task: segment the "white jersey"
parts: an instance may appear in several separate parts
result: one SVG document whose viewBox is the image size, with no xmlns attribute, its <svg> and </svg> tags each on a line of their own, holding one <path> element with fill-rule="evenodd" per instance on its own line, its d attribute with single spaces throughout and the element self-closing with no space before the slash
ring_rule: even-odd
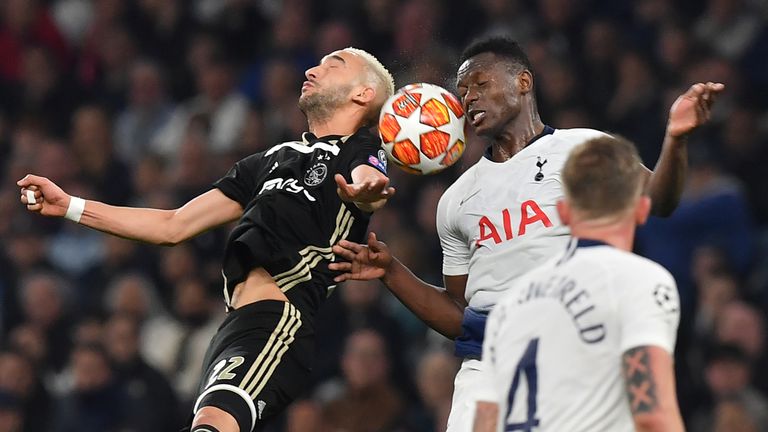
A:
<svg viewBox="0 0 768 432">
<path fill-rule="evenodd" d="M 442 196 L 437 209 L 437 227 L 443 251 L 443 275 L 468 275 L 465 295 L 470 307 L 481 310 L 490 310 L 501 294 L 518 277 L 547 260 L 563 248 L 568 240 L 569 229 L 560 222 L 556 209 L 556 202 L 564 196 L 561 181 L 561 170 L 571 150 L 584 142 L 606 134 L 593 129 L 559 129 L 540 137 L 505 162 L 499 163 L 483 158 L 465 172 Z"/>
<path fill-rule="evenodd" d="M 574 239 L 566 247 L 566 252 L 520 278 L 490 313 L 483 347 L 482 392 L 477 399 L 499 402 L 499 430 L 523 430 L 531 432 L 560 431 L 578 432 L 583 431 L 633 431 L 634 427 L 621 369 L 621 356 L 627 350 L 640 346 L 657 346 L 673 354 L 679 317 L 679 300 L 674 279 L 663 267 L 647 259 L 598 242 Z"/>
</svg>

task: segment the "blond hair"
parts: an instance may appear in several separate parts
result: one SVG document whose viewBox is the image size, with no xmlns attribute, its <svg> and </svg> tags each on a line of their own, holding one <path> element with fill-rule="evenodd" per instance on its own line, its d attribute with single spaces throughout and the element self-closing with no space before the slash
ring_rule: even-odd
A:
<svg viewBox="0 0 768 432">
<path fill-rule="evenodd" d="M 616 215 L 630 208 L 643 191 L 645 178 L 640 158 L 634 145 L 623 137 L 606 135 L 588 141 L 576 147 L 571 153 L 563 168 L 562 175 L 566 197 L 574 208 L 584 212 L 590 219 Z"/>
<path fill-rule="evenodd" d="M 371 107 L 371 118 L 375 120 L 378 116 L 381 107 L 388 98 L 394 94 L 395 86 L 393 75 L 387 69 L 376 57 L 364 50 L 352 47 L 347 47 L 341 51 L 352 53 L 362 58 L 365 64 L 369 83 L 374 85 L 377 95 L 375 100 Z"/>
</svg>

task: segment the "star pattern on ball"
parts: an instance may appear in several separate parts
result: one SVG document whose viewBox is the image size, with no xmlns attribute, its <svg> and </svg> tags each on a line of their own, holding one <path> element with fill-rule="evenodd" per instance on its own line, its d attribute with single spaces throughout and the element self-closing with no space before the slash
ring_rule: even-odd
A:
<svg viewBox="0 0 768 432">
<path fill-rule="evenodd" d="M 465 143 L 464 131 L 465 117 L 459 100 L 444 88 L 433 84 L 419 83 L 406 86 L 398 91 L 386 102 L 379 119 L 379 132 L 382 139 L 383 147 L 391 160 L 407 171 L 418 174 L 429 174 L 441 171 L 455 162 L 463 152 Z M 411 101 L 417 104 L 414 110 Z"/>
<path fill-rule="evenodd" d="M 434 128 L 420 122 L 420 112 L 421 108 L 419 108 L 408 117 L 399 119 L 400 129 L 395 137 L 394 141 L 397 142 L 432 131 Z"/>
<path fill-rule="evenodd" d="M 449 141 L 452 145 L 449 145 L 449 150 L 453 144 L 453 143 L 457 143 L 459 140 L 464 141 L 465 137 L 463 130 L 464 130 L 465 116 L 460 117 L 462 118 L 457 118 L 453 110 L 448 109 L 450 120 L 446 125 L 438 127 L 437 129 L 444 132 L 448 133 L 450 136 Z"/>
</svg>

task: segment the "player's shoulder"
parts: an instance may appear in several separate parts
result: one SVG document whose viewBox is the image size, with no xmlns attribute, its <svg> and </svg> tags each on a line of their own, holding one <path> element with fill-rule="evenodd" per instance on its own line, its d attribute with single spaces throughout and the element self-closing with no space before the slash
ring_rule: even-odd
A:
<svg viewBox="0 0 768 432">
<path fill-rule="evenodd" d="M 360 127 L 357 131 L 350 135 L 345 136 L 340 138 L 340 141 L 344 143 L 361 143 L 368 144 L 373 143 L 380 146 L 380 141 L 376 135 L 367 127 Z"/>
<path fill-rule="evenodd" d="M 596 255 L 595 258 L 601 262 L 608 268 L 613 269 L 616 277 L 629 283 L 636 281 L 651 281 L 669 283 L 674 284 L 674 279 L 670 272 L 660 264 L 649 259 L 631 252 L 610 247 L 595 249 Z"/>
<path fill-rule="evenodd" d="M 473 165 L 461 174 L 445 191 L 441 197 L 440 202 L 444 205 L 457 200 L 459 201 L 468 193 L 469 193 L 475 184 L 480 163 L 478 162 Z"/>
<path fill-rule="evenodd" d="M 605 132 L 588 128 L 571 128 L 567 129 L 556 129 L 552 136 L 552 140 L 556 142 L 575 146 L 595 138 L 610 136 Z"/>
<path fill-rule="evenodd" d="M 606 261 L 605 266 L 610 266 L 613 273 L 611 285 L 614 289 L 617 306 L 623 311 L 634 310 L 646 314 L 661 310 L 667 318 L 679 319 L 680 307 L 680 300 L 675 280 L 669 271 L 659 264 L 647 258 L 628 252 L 616 250 L 614 261 Z M 622 316 L 623 320 L 627 316 Z"/>
<path fill-rule="evenodd" d="M 266 149 L 246 156 L 236 162 L 236 166 L 242 168 L 252 168 L 256 167 L 267 153 L 269 149 Z"/>
</svg>

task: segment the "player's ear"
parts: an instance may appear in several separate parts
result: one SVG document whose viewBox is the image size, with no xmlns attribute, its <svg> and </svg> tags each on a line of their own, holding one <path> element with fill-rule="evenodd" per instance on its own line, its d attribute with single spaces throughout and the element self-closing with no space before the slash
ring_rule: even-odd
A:
<svg viewBox="0 0 768 432">
<path fill-rule="evenodd" d="M 531 92 L 533 89 L 533 77 L 530 71 L 525 70 L 519 74 L 517 80 L 518 78 L 518 86 L 521 93 L 525 94 Z"/>
<path fill-rule="evenodd" d="M 353 91 L 352 99 L 355 103 L 362 104 L 368 104 L 372 102 L 376 97 L 376 93 L 375 89 L 369 86 L 360 86 Z"/>
<path fill-rule="evenodd" d="M 556 208 L 560 219 L 563 225 L 569 225 L 571 216 L 571 209 L 569 205 L 565 199 L 561 199 L 556 202 Z"/>
<path fill-rule="evenodd" d="M 651 199 L 648 195 L 641 195 L 636 205 L 635 210 L 635 220 L 638 225 L 643 225 L 647 220 L 649 216 L 652 204 Z"/>
</svg>

